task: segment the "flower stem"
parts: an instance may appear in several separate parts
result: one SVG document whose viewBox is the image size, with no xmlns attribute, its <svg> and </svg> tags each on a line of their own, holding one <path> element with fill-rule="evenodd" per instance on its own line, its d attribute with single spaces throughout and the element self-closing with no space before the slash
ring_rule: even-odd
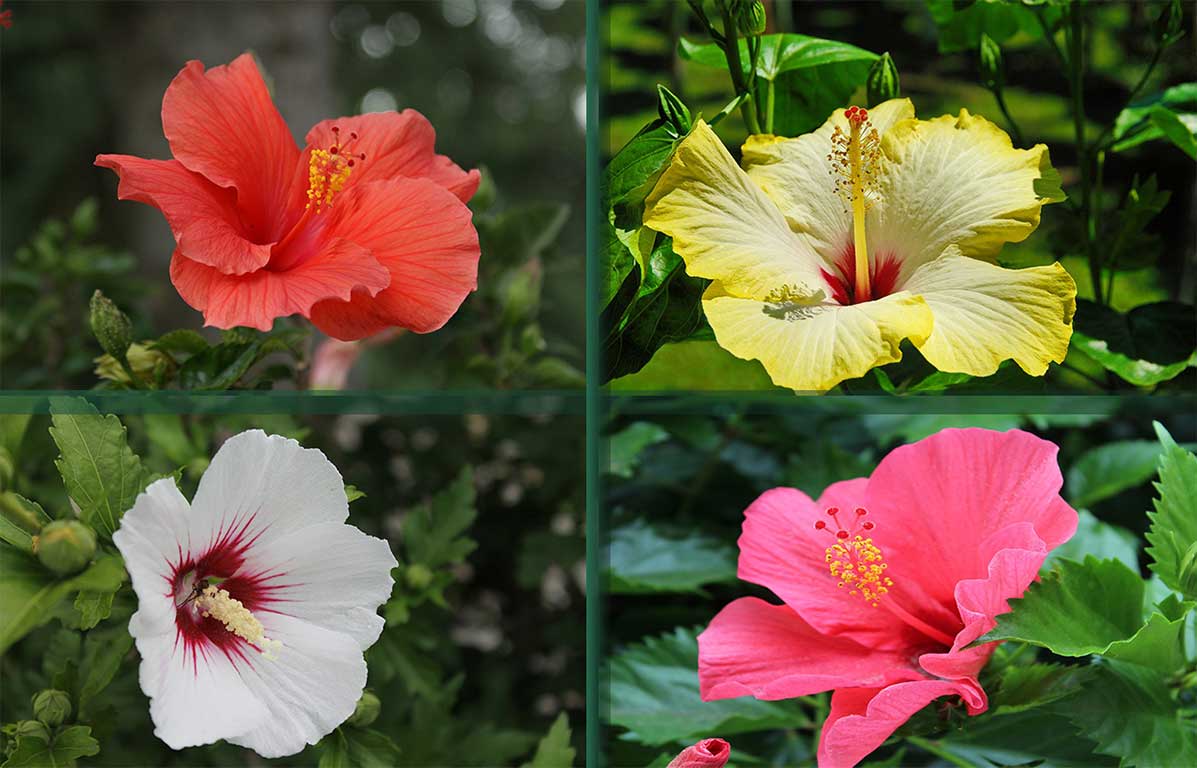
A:
<svg viewBox="0 0 1197 768">
<path fill-rule="evenodd" d="M 1071 91 L 1076 144 L 1077 159 L 1082 195 L 1081 210 L 1084 226 L 1084 250 L 1089 264 L 1091 281 L 1095 301 L 1102 304 L 1101 264 L 1094 246 L 1096 235 L 1096 223 L 1093 214 L 1092 200 L 1093 196 L 1089 152 L 1085 142 L 1083 77 L 1084 59 L 1084 19 L 1080 2 L 1073 2 L 1068 9 L 1069 18 L 1068 39 L 1069 86 Z"/>
<path fill-rule="evenodd" d="M 757 105 L 748 103 L 753 101 L 748 83 L 745 78 L 742 60 L 740 55 L 738 29 L 725 0 L 720 0 L 718 4 L 723 20 L 725 41 L 724 48 L 729 67 L 729 71 L 736 94 L 748 93 L 750 98 L 741 103 L 740 108 L 742 116 L 748 129 L 751 134 L 758 134 L 762 133 L 755 109 Z"/>
<path fill-rule="evenodd" d="M 1013 133 L 1016 144 L 1020 148 L 1025 146 L 1023 133 L 1009 111 L 1004 98 L 1003 89 L 997 86 L 993 91 L 999 109 Z"/>
</svg>

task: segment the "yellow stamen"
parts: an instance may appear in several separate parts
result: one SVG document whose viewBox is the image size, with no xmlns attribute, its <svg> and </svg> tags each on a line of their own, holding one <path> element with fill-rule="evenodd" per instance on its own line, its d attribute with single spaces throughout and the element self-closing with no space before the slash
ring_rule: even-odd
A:
<svg viewBox="0 0 1197 768">
<path fill-rule="evenodd" d="M 230 592 L 211 585 L 206 587 L 196 600 L 196 605 L 202 612 L 202 616 L 214 618 L 224 624 L 225 628 L 258 648 L 265 658 L 273 660 L 275 651 L 281 647 L 281 643 L 266 637 L 263 625 L 241 602 L 231 597 Z"/>
<path fill-rule="evenodd" d="M 866 213 L 870 205 L 869 195 L 876 193 L 876 178 L 880 156 L 880 141 L 877 133 L 868 122 L 867 111 L 858 107 L 850 107 L 845 114 L 849 124 L 849 131 L 846 135 L 839 126 L 835 127 L 832 137 L 833 151 L 828 158 L 833 163 L 833 172 L 836 176 L 835 190 L 850 208 L 853 218 L 854 264 L 855 278 L 853 299 L 858 302 L 871 300 L 870 274 L 865 227 Z"/>
<path fill-rule="evenodd" d="M 309 167 L 309 187 L 306 194 L 309 199 L 306 208 L 314 207 L 317 214 L 326 206 L 331 207 L 334 196 L 343 189 L 353 170 L 351 164 L 343 155 L 320 149 L 313 149 L 310 154 Z"/>
<path fill-rule="evenodd" d="M 879 548 L 874 544 L 872 539 L 858 535 L 850 540 L 846 539 L 827 548 L 825 552 L 825 558 L 831 575 L 836 578 L 840 588 L 847 588 L 851 596 L 859 596 L 874 607 L 879 605 L 878 601 L 889 592 L 894 583 L 884 574 L 888 567 Z"/>
</svg>

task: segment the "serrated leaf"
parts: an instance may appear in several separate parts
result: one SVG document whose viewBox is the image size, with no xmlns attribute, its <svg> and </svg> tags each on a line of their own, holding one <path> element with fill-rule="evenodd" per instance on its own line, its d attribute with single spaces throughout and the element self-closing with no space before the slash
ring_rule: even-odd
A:
<svg viewBox="0 0 1197 768">
<path fill-rule="evenodd" d="M 649 746 L 695 741 L 717 733 L 723 737 L 760 730 L 802 728 L 812 726 L 800 701 L 763 701 L 748 697 L 705 702 L 700 697 L 697 671 L 698 653 L 696 630 L 679 628 L 672 633 L 649 638 L 620 650 L 611 657 L 607 669 L 604 707 L 610 724 L 627 729 L 625 737 Z"/>
<path fill-rule="evenodd" d="M 535 753 L 531 761 L 523 764 L 520 768 L 570 768 L 574 765 L 575 749 L 570 745 L 571 733 L 568 717 L 563 711 L 556 719 L 548 732 L 539 742 Z"/>
<path fill-rule="evenodd" d="M 79 758 L 97 755 L 100 750 L 100 745 L 91 735 L 91 728 L 79 725 L 64 726 L 56 732 L 49 743 L 35 738 L 24 737 L 17 740 L 16 749 L 3 764 L 3 768 L 52 768 L 69 765 Z"/>
<path fill-rule="evenodd" d="M 434 495 L 430 501 L 413 509 L 404 517 L 402 526 L 403 539 L 409 562 L 422 564 L 432 569 L 461 562 L 476 546 L 475 542 L 464 535 L 476 518 L 475 493 L 471 468 L 466 466 L 447 488 Z"/>
<path fill-rule="evenodd" d="M 991 700 L 991 714 L 996 715 L 1010 714 L 1033 709 L 1078 693 L 1092 674 L 1090 667 L 1038 663 L 1022 666 L 1008 666 L 1002 670 L 1000 688 Z"/>
<path fill-rule="evenodd" d="M 128 446 L 126 430 L 117 417 L 112 415 L 101 416 L 95 408 L 81 398 L 73 401 L 53 401 L 51 405 L 52 421 L 50 433 L 60 452 L 56 465 L 61 474 L 68 493 L 77 506 L 80 519 L 94 528 L 103 538 L 110 538 L 124 513 L 132 507 L 137 496 L 152 479 L 152 475 L 142 466 L 140 458 Z"/>
<path fill-rule="evenodd" d="M 1159 462 L 1159 481 L 1154 485 L 1159 495 L 1154 502 L 1154 511 L 1147 513 L 1152 525 L 1146 535 L 1148 543 L 1147 554 L 1154 560 L 1149 566 L 1169 587 L 1191 598 L 1197 598 L 1197 565 L 1185 559 L 1197 544 L 1197 456 L 1177 445 L 1163 428 L 1157 424 L 1156 429 L 1163 447 Z"/>
<path fill-rule="evenodd" d="M 1158 441 L 1144 440 L 1132 440 L 1107 443 L 1088 450 L 1068 469 L 1066 486 L 1069 500 L 1076 507 L 1087 507 L 1122 491 L 1144 483 L 1156 474 L 1156 468 L 1162 449 Z"/>
<path fill-rule="evenodd" d="M 133 638 L 123 624 L 90 631 L 85 636 L 82 647 L 83 655 L 78 674 L 79 687 L 78 692 L 78 703 L 81 714 L 86 715 L 89 710 L 89 706 L 107 687 L 115 677 L 123 661 L 133 646 Z"/>
<path fill-rule="evenodd" d="M 616 477 L 631 478 L 639 463 L 642 452 L 650 446 L 668 439 L 668 432 L 661 426 L 648 422 L 635 422 L 608 438 L 608 462 L 606 471 Z"/>
<path fill-rule="evenodd" d="M 952 734 L 936 742 L 939 747 L 964 760 L 971 766 L 1012 766 L 1035 765 L 1054 768 L 1096 768 L 1116 765 L 1116 761 L 1093 755 L 1094 742 L 1080 735 L 1066 718 L 1037 710 L 1002 715 L 969 718 L 959 733 Z"/>
<path fill-rule="evenodd" d="M 36 561 L 13 550 L 5 551 L 8 545 L 0 545 L 0 556 L 5 564 L 0 581 L 0 654 L 28 632 L 52 618 L 56 606 L 66 597 L 81 590 L 100 591 L 115 591 L 126 576 L 121 558 L 104 553 L 89 567 L 77 575 L 66 578 L 59 578 L 44 568 Z"/>
<path fill-rule="evenodd" d="M 93 628 L 101 621 L 107 618 L 111 612 L 115 592 L 81 591 L 75 598 L 74 607 L 79 617 L 79 628 L 84 630 Z"/>
<path fill-rule="evenodd" d="M 607 567 L 608 591 L 613 594 L 628 594 L 686 592 L 700 592 L 703 585 L 736 582 L 737 550 L 730 544 L 693 530 L 669 529 L 638 519 L 612 530 Z"/>
</svg>

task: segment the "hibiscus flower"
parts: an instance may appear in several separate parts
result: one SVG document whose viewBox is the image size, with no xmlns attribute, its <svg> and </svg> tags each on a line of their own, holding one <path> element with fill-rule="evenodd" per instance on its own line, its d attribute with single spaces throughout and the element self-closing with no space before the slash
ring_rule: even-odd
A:
<svg viewBox="0 0 1197 768">
<path fill-rule="evenodd" d="M 1037 574 L 1049 551 L 1071 538 L 1077 526 L 1077 514 L 1058 494 L 1063 479 L 1056 463 L 1056 446 L 1023 431 L 947 430 L 889 453 L 870 476 L 829 485 L 817 502 L 791 488 L 768 490 L 747 509 L 740 542 L 739 578 L 770 588 L 785 603 L 777 606 L 756 598 L 741 598 L 724 607 L 698 639 L 700 692 L 705 701 L 742 696 L 774 701 L 833 690 L 830 713 L 823 726 L 818 755 L 820 768 L 854 766 L 887 739 L 904 721 L 933 700 L 946 697 L 963 702 L 971 716 L 984 712 L 989 704 L 977 677 L 998 643 L 967 647 L 995 625 L 995 616 L 1008 610 L 1008 600 L 1022 595 Z"/>
<path fill-rule="evenodd" d="M 276 318 L 296 314 L 307 317 L 324 333 L 343 340 L 359 339 L 393 326 L 426 333 L 442 327 L 476 286 L 479 244 L 467 205 L 481 177 L 434 153 L 434 129 L 418 111 L 385 112 L 321 121 L 309 131 L 301 151 L 273 103 L 253 58 L 245 53 L 229 64 L 206 71 L 199 61 L 189 61 L 166 89 L 162 110 L 163 130 L 174 160 L 150 160 L 126 155 L 100 154 L 95 163 L 119 173 L 118 197 L 150 204 L 162 211 L 177 241 L 169 274 L 182 299 L 204 314 L 205 324 L 223 328 L 247 326 L 269 331 Z"/>
<path fill-rule="evenodd" d="M 1020 151 L 997 126 L 964 110 L 928 121 L 916 120 L 909 99 L 888 100 L 870 111 L 856 107 L 836 111 L 818 131 L 800 137 L 750 136 L 743 148 L 743 171 L 707 124 L 700 121 L 683 141 L 646 202 L 644 224 L 673 238 L 673 245 L 691 275 L 712 280 L 703 298 L 704 311 L 719 344 L 737 357 L 760 360 L 776 384 L 797 390 L 823 390 L 901 358 L 900 343 L 908 338 L 937 369 L 987 377 L 1009 358 L 1031 375 L 1043 375 L 1050 361 L 1062 362 L 1069 346 L 1076 285 L 1061 265 L 1009 270 L 993 264 L 1004 243 L 1022 241 L 1038 226 L 1041 206 L 1062 196 L 1044 144 Z"/>
<path fill-rule="evenodd" d="M 113 539 L 124 557 L 139 604 L 128 625 L 141 658 L 140 685 L 149 698 L 155 735 L 175 750 L 223 739 L 271 758 L 295 754 L 333 730 L 352 714 L 368 677 L 363 652 L 379 638 L 384 622 L 375 609 L 390 596 L 395 560 L 387 543 L 346 524 L 348 504 L 341 475 L 320 451 L 303 448 L 293 440 L 252 430 L 228 439 L 215 455 L 190 505 L 170 477 L 151 484 L 122 519 Z"/>
</svg>

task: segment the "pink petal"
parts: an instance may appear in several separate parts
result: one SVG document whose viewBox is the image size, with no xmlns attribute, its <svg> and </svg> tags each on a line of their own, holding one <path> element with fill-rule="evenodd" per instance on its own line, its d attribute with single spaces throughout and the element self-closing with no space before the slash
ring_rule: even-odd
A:
<svg viewBox="0 0 1197 768">
<path fill-rule="evenodd" d="M 236 189 L 238 206 L 255 242 L 277 242 L 285 233 L 285 213 L 300 152 L 286 124 L 273 103 L 252 56 L 246 52 L 227 65 L 206 70 L 200 61 L 190 60 L 170 84 L 164 96 L 162 110 L 163 130 L 175 158 L 190 170 L 202 174 L 217 186 Z"/>
<path fill-rule="evenodd" d="M 322 250 L 296 267 L 283 271 L 260 270 L 241 276 L 228 275 L 192 260 L 176 249 L 171 264 L 171 279 L 183 300 L 204 314 L 205 324 L 221 328 L 246 326 L 268 331 L 276 318 L 296 314 L 308 316 L 316 303 L 329 298 L 348 299 L 356 288 L 373 295 L 389 284 L 389 275 L 366 248 L 338 238 L 329 242 Z"/>
<path fill-rule="evenodd" d="M 905 653 L 870 649 L 846 638 L 824 635 L 804 621 L 787 605 L 771 605 L 759 599 L 750 597 L 736 600 L 723 608 L 699 638 L 699 676 L 702 699 L 713 700 L 749 695 L 762 700 L 779 700 L 821 692 L 844 686 L 880 685 L 897 680 L 917 679 L 921 676 Z"/>
<path fill-rule="evenodd" d="M 867 647 L 893 649 L 909 647 L 912 636 L 908 628 L 889 613 L 877 609 L 837 586 L 837 581 L 830 573 L 825 558 L 826 548 L 836 541 L 831 533 L 814 529 L 815 522 L 821 520 L 832 523 L 825 513 L 826 507 L 839 504 L 850 512 L 856 504 L 850 499 L 865 486 L 865 480 L 852 480 L 830 486 L 817 504 L 800 491 L 789 488 L 776 488 L 765 492 L 748 507 L 738 544 L 740 549 L 738 572 L 739 578 L 768 587 L 810 625 L 825 635 L 841 635 Z"/>
<path fill-rule="evenodd" d="M 983 709 L 984 693 L 979 687 L 955 682 L 923 679 L 918 681 L 904 682 L 882 688 L 837 689 L 832 697 L 830 714 L 823 726 L 818 753 L 818 768 L 852 768 L 879 746 L 912 715 L 934 700 L 942 696 L 959 695 L 970 703 L 980 701 Z"/>
<path fill-rule="evenodd" d="M 342 340 L 357 340 L 391 327 L 403 327 L 423 334 L 441 328 L 476 287 L 479 245 L 470 210 L 454 196 L 428 179 L 398 179 L 360 184 L 345 190 L 334 205 L 328 231 L 366 247 L 390 274 L 389 287 L 372 297 L 360 291 L 338 300 L 321 302 L 314 307 L 310 318 L 324 333 Z"/>
<path fill-rule="evenodd" d="M 698 742 L 682 751 L 668 764 L 666 768 L 722 768 L 727 762 L 730 756 L 730 745 L 725 740 L 717 738 L 709 738 Z"/>
<path fill-rule="evenodd" d="M 201 175 L 190 171 L 176 160 L 151 160 L 125 155 L 106 154 L 97 156 L 95 165 L 115 170 L 119 177 L 118 199 L 138 201 L 153 206 L 163 213 L 181 250 L 192 260 L 228 274 L 241 274 L 263 267 L 270 258 L 271 244 L 251 241 L 240 220 L 237 208 L 237 192 L 217 186 Z"/>
<path fill-rule="evenodd" d="M 317 149 L 327 149 L 340 141 L 346 152 L 355 155 L 366 154 L 365 160 L 355 167 L 348 184 L 355 185 L 374 180 L 383 180 L 404 177 L 429 179 L 466 202 L 474 195 L 480 182 L 480 173 L 476 169 L 466 172 L 445 156 L 435 154 L 435 130 L 429 121 L 417 111 L 409 109 L 401 112 L 384 112 L 325 120 L 315 125 L 306 136 L 306 144 Z M 358 139 L 351 141 L 350 133 L 357 133 Z M 334 126 L 339 128 L 339 137 L 331 130 Z"/>
</svg>

